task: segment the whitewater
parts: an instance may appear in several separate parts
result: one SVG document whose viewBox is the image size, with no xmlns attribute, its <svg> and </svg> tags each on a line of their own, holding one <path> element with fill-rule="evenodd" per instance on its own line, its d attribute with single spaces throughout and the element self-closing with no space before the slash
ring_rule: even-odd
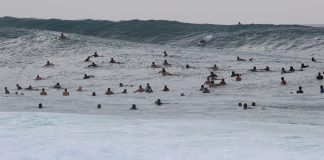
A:
<svg viewBox="0 0 324 160">
<path fill-rule="evenodd" d="M 231 25 L 191 24 L 167 21 L 143 21 L 137 20 L 116 22 L 92 20 L 82 20 L 78 21 L 26 19 L 3 17 L 0 21 L 0 80 L 1 88 L 8 87 L 11 94 L 0 93 L 0 159 L 11 160 L 35 160 L 39 159 L 60 160 L 78 159 L 82 160 L 95 159 L 232 159 L 266 160 L 270 159 L 295 160 L 317 160 L 324 158 L 324 94 L 320 93 L 319 86 L 324 84 L 322 80 L 316 80 L 317 72 L 324 72 L 324 28 L 298 25 Z M 226 80 L 227 85 L 209 89 L 211 93 L 205 94 L 198 90 L 211 72 L 208 68 L 215 64 L 221 69 L 215 73 Z M 152 61 L 161 66 L 165 59 L 172 65 L 165 68 L 173 76 L 163 76 L 157 72 L 162 68 L 155 69 L 150 67 Z M 288 70 L 291 65 L 298 69 L 303 62 L 310 68 L 287 74 L 280 74 L 282 66 Z M 38 89 L 45 88 L 49 96 L 40 96 L 40 91 L 16 90 L 16 84 L 20 84 L 24 89 L 30 85 Z M 98 64 L 99 68 L 88 68 L 89 62 L 83 61 L 95 52 L 102 56 L 90 60 Z M 144 88 L 148 82 L 152 87 L 154 93 L 133 93 L 141 84 Z M 62 97 L 63 89 L 59 90 L 51 88 L 58 82 L 71 93 L 69 97 Z M 247 72 L 254 66 L 261 68 L 270 67 L 272 72 Z M 118 94 L 127 88 L 128 94 L 104 95 L 108 87 Z M 242 81 L 238 82 L 230 76 L 232 71 L 242 74 Z M 236 62 L 236 56 L 247 59 L 254 57 L 254 61 Z M 248 104 L 252 109 L 245 110 L 238 106 L 239 102 Z M 285 77 L 289 85 L 280 86 L 280 77 Z M 205 37 L 209 37 L 207 43 L 202 46 L 198 43 Z M 295 94 L 299 86 L 303 86 L 304 94 Z M 159 98 L 165 104 L 158 106 L 153 103 Z M 108 62 L 111 57 L 122 64 L 112 64 Z M 59 39 L 60 32 L 64 32 L 67 39 L 63 40 Z M 84 74 L 95 75 L 92 79 L 83 79 Z M 47 61 L 54 63 L 54 67 L 44 67 Z M 170 92 L 162 92 L 164 85 L 170 87 Z M 130 110 L 131 104 L 136 104 L 139 110 Z M 45 79 L 38 81 L 34 80 L 38 74 Z M 311 62 L 311 56 L 317 59 L 317 63 Z M 84 88 L 83 92 L 76 91 L 79 86 Z M 119 83 L 124 83 L 127 87 L 119 87 Z M 98 96 L 92 97 L 91 92 L 96 92 Z M 43 109 L 38 108 L 39 103 L 43 103 Z M 256 107 L 251 106 L 252 101 L 257 103 Z M 169 56 L 162 57 L 165 50 Z M 97 104 L 101 104 L 102 108 L 97 110 Z M 193 67 L 187 70 L 186 63 Z"/>
</svg>

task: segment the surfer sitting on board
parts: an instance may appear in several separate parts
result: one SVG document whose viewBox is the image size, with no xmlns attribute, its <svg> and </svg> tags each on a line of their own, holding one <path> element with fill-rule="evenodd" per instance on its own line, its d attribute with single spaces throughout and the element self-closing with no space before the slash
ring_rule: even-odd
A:
<svg viewBox="0 0 324 160">
<path fill-rule="evenodd" d="M 137 90 L 132 93 L 135 93 L 140 92 L 141 93 L 145 91 L 145 90 L 142 86 L 141 84 Z"/>
<path fill-rule="evenodd" d="M 60 38 L 60 39 L 64 40 L 62 39 L 66 39 L 66 38 L 63 33 L 61 33 Z"/>
<path fill-rule="evenodd" d="M 287 83 L 285 79 L 283 78 L 285 77 L 281 77 L 281 85 L 286 85 Z"/>
<path fill-rule="evenodd" d="M 52 63 L 49 62 L 51 61 L 47 61 L 47 63 L 43 66 L 48 67 L 54 66 L 54 64 Z"/>
<path fill-rule="evenodd" d="M 164 61 L 163 65 L 166 66 L 170 66 L 172 65 L 168 63 L 167 60 L 164 60 Z"/>
<path fill-rule="evenodd" d="M 218 68 L 216 64 L 213 64 L 215 65 L 209 68 L 210 69 L 214 71 L 218 70 Z"/>
<path fill-rule="evenodd" d="M 161 68 L 163 69 L 157 73 L 162 73 L 163 76 L 170 75 L 172 75 L 166 71 L 165 68 Z"/>
</svg>

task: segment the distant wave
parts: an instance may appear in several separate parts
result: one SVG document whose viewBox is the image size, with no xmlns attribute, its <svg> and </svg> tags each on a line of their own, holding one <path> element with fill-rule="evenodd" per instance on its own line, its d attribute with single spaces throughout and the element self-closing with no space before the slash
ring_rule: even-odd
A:
<svg viewBox="0 0 324 160">
<path fill-rule="evenodd" d="M 114 21 L 91 20 L 65 20 L 51 19 L 47 20 L 37 19 L 25 19 L 9 17 L 0 18 L 0 37 L 14 38 L 28 33 L 30 29 L 43 30 L 48 30 L 67 33 L 72 33 L 97 37 L 115 39 L 140 43 L 169 44 L 175 44 L 181 46 L 197 46 L 221 48 L 258 47 L 268 49 L 297 50 L 322 49 L 324 45 L 324 28 L 298 25 L 261 25 L 257 24 L 241 25 L 223 25 L 201 24 L 193 24 L 170 21 L 166 21 L 150 20 L 146 21 L 136 20 L 113 22 Z M 199 45 L 200 40 L 208 36 L 213 38 L 203 45 Z"/>
</svg>

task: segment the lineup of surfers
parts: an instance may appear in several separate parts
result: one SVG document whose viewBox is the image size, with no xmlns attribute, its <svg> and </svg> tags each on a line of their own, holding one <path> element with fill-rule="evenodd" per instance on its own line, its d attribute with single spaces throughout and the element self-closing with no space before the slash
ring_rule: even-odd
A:
<svg viewBox="0 0 324 160">
<path fill-rule="evenodd" d="M 225 79 L 224 78 L 218 79 L 218 75 L 217 75 L 213 72 L 219 69 L 217 65 L 215 63 L 212 67 L 208 68 L 208 69 L 212 70 L 208 76 L 207 75 L 207 79 L 201 87 L 200 90 L 204 93 L 208 93 L 210 92 L 208 88 L 206 86 L 210 88 L 214 88 L 220 86 L 226 85 Z M 140 85 L 138 89 L 133 92 L 134 93 L 140 92 L 152 93 L 153 91 L 151 87 L 148 83 L 145 89 Z M 264 69 L 257 69 L 254 65 L 253 69 L 248 70 L 252 72 L 263 71 L 270 71 L 270 69 L 267 65 Z M 236 82 L 237 81 L 241 81 L 242 80 L 241 75 L 232 71 L 231 76 L 231 77 L 235 77 Z M 297 70 L 291 66 L 289 70 L 290 71 L 286 71 L 283 67 L 281 72 L 282 74 L 295 72 Z M 165 76 L 166 75 L 172 75 L 168 72 L 167 72 L 165 68 L 161 68 L 163 69 L 158 72 Z M 90 75 L 84 74 L 83 80 L 84 79 L 88 79 L 96 77 L 94 75 Z M 115 94 L 114 91 L 113 93 L 109 87 L 105 93 L 106 95 L 110 95 Z M 321 80 L 323 80 L 323 76 L 320 71 L 316 77 L 316 79 Z M 281 85 L 287 85 L 287 83 L 283 76 L 282 78 L 281 76 Z M 44 66 L 48 67 L 53 66 L 54 66 L 54 64 L 48 61 L 47 62 Z M 307 68 L 310 66 L 303 63 L 302 62 L 301 67 L 300 67 L 302 71 L 302 69 Z M 37 89 L 36 89 L 31 86 L 28 87 L 24 89 L 27 90 L 39 90 Z M 52 88 L 61 89 L 61 87 L 59 83 L 58 83 Z M 172 66 L 167 61 L 166 59 L 163 64 L 165 66 Z M 163 91 L 167 92 L 170 89 L 165 84 Z M 66 96 L 70 96 L 69 95 L 66 88 L 62 95 Z M 40 95 L 47 95 L 44 88 L 42 88 L 42 93 L 41 91 Z M 17 90 L 22 90 L 23 88 L 18 84 L 16 84 Z M 303 93 L 301 85 L 296 93 Z M 36 80 L 42 80 L 43 78 L 38 75 L 37 75 L 35 79 Z M 154 68 L 158 68 L 158 67 L 153 61 L 151 67 Z M 9 90 L 5 86 L 5 94 L 10 94 Z M 324 92 L 323 87 L 324 86 L 320 86 L 320 92 L 322 93 Z M 121 93 L 126 94 L 128 89 L 124 89 Z M 81 86 L 76 90 L 79 91 L 83 91 L 82 87 Z M 110 63 L 115 63 L 116 61 L 112 58 Z M 126 86 L 121 83 L 118 86 L 123 87 Z M 215 84 L 215 80 L 220 80 L 220 82 Z M 94 55 L 98 55 L 96 51 Z M 314 57 L 311 61 L 315 61 Z M 163 53 L 166 54 L 166 52 Z M 94 66 L 93 63 L 92 66 Z"/>
<path fill-rule="evenodd" d="M 207 76 L 207 80 L 201 86 L 199 90 L 203 93 L 210 93 L 209 88 L 213 88 L 226 85 L 225 78 L 218 78 L 218 76 L 215 72 L 219 70 L 218 66 L 215 64 L 211 67 L 207 69 L 211 69 L 210 75 Z M 163 63 L 163 68 L 154 62 L 153 61 L 150 67 L 153 68 L 162 68 L 158 73 L 164 76 L 171 75 L 171 73 L 167 72 L 165 67 L 171 67 L 171 64 L 165 59 Z M 137 90 L 133 91 L 133 93 L 151 93 L 153 92 L 152 88 L 148 82 L 144 89 L 140 84 Z M 281 69 L 281 73 L 284 74 L 288 73 L 292 73 L 296 71 L 302 71 L 310 66 L 302 63 L 300 69 L 296 70 L 292 65 L 287 72 L 284 68 Z M 261 69 L 257 69 L 255 65 L 253 68 L 247 71 L 254 72 L 271 72 L 269 65 Z M 235 77 L 235 81 L 242 81 L 241 74 L 236 73 L 232 71 L 231 77 Z M 96 51 L 94 54 L 87 57 L 84 61 L 86 62 L 90 62 L 90 59 L 94 57 L 95 58 L 100 57 Z M 253 57 L 248 59 L 248 60 L 238 57 L 235 59 L 238 61 L 254 61 Z M 94 75 L 90 75 L 84 74 L 83 80 L 84 79 L 96 78 Z M 107 95 L 111 95 L 115 94 L 109 87 L 105 93 Z M 55 65 L 48 60 L 44 67 L 51 67 Z M 315 79 L 323 80 L 323 76 L 320 71 Z M 287 82 L 284 77 L 281 77 L 281 85 L 287 85 Z M 88 67 L 95 68 L 99 66 L 93 61 Z M 43 87 L 39 95 L 46 96 L 47 93 Z M 166 92 L 171 91 L 166 84 L 162 90 L 162 91 Z M 296 92 L 298 94 L 304 93 L 301 85 Z M 70 95 L 66 87 L 63 93 L 63 96 L 68 96 Z M 122 64 L 116 61 L 112 57 L 109 62 L 110 63 Z M 58 89 L 62 89 L 61 85 L 58 83 L 52 87 Z M 32 87 L 33 86 L 29 86 L 24 90 L 39 90 Z M 44 80 L 38 74 L 34 80 Z M 18 84 L 16 84 L 17 90 L 23 90 L 23 88 Z M 320 93 L 324 93 L 323 84 L 320 87 Z M 5 94 L 10 94 L 10 93 L 7 87 L 5 87 Z M 163 57 L 169 57 L 166 51 L 163 52 Z M 127 94 L 127 89 L 124 89 L 120 94 Z M 67 39 L 62 32 L 60 39 Z M 186 64 L 185 68 L 194 68 L 188 64 Z M 83 91 L 81 85 L 77 90 L 79 92 Z M 155 104 L 162 104 L 159 98 Z M 316 62 L 315 57 L 312 57 L 311 61 Z M 96 96 L 96 92 L 92 92 L 92 96 Z M 121 82 L 118 86 L 125 87 Z M 220 81 L 219 83 L 215 83 L 216 79 Z"/>
</svg>

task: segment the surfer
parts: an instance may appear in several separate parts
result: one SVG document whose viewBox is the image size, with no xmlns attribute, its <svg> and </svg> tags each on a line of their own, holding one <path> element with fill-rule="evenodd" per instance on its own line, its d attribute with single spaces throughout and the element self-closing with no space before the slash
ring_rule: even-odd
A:
<svg viewBox="0 0 324 160">
<path fill-rule="evenodd" d="M 151 68 L 158 68 L 158 65 L 155 64 L 155 62 L 152 62 Z"/>
<path fill-rule="evenodd" d="M 152 93 L 153 91 L 151 87 L 152 86 L 147 86 L 145 90 L 146 93 Z"/>
<path fill-rule="evenodd" d="M 252 70 L 251 68 L 249 71 L 253 72 L 257 72 L 257 69 L 255 65 Z"/>
<path fill-rule="evenodd" d="M 238 61 L 245 61 L 247 60 L 240 58 L 238 55 L 237 60 Z"/>
<path fill-rule="evenodd" d="M 96 57 L 94 58 L 99 57 L 98 53 L 96 52 L 94 52 L 93 57 Z"/>
<path fill-rule="evenodd" d="M 141 84 L 137 90 L 132 93 L 135 93 L 140 92 L 141 93 L 145 91 L 144 87 L 143 89 Z"/>
<path fill-rule="evenodd" d="M 162 56 L 166 57 L 168 56 L 168 55 L 166 51 L 162 52 L 165 54 Z"/>
<path fill-rule="evenodd" d="M 208 76 L 207 79 L 204 84 L 209 85 L 211 82 L 210 78 Z"/>
<path fill-rule="evenodd" d="M 310 66 L 308 65 L 304 65 L 304 63 L 302 63 L 300 68 L 308 68 Z"/>
<path fill-rule="evenodd" d="M 65 87 L 64 93 L 63 91 L 63 96 L 69 96 L 69 93 Z"/>
<path fill-rule="evenodd" d="M 40 95 L 45 96 L 47 95 L 47 93 L 43 87 L 42 90 L 40 94 Z"/>
<path fill-rule="evenodd" d="M 164 60 L 164 61 L 163 65 L 166 66 L 170 66 L 172 65 L 168 63 L 167 60 Z"/>
<path fill-rule="evenodd" d="M 236 79 L 236 81 L 241 81 L 242 79 L 240 75 L 241 74 L 237 74 Z"/>
<path fill-rule="evenodd" d="M 320 87 L 320 93 L 324 93 L 324 89 L 322 84 Z"/>
<path fill-rule="evenodd" d="M 202 93 L 210 93 L 210 92 L 207 87 L 204 87 L 202 91 Z"/>
<path fill-rule="evenodd" d="M 82 87 L 80 85 L 79 88 L 76 90 L 80 92 L 83 91 Z"/>
<path fill-rule="evenodd" d="M 127 94 L 127 89 L 125 89 L 120 93 L 124 94 Z"/>
<path fill-rule="evenodd" d="M 317 80 L 323 80 L 323 74 L 322 76 L 320 71 L 317 76 Z"/>
<path fill-rule="evenodd" d="M 130 109 L 131 110 L 137 110 L 138 109 L 134 103 Z"/>
<path fill-rule="evenodd" d="M 199 43 L 199 46 L 201 46 L 205 45 L 207 41 L 205 39 L 201 39 Z"/>
<path fill-rule="evenodd" d="M 216 64 L 213 64 L 215 65 L 209 68 L 210 69 L 214 71 L 218 70 L 218 68 Z"/>
<path fill-rule="evenodd" d="M 289 72 L 295 72 L 296 71 L 293 66 L 290 66 Z"/>
<path fill-rule="evenodd" d="M 60 39 L 62 40 L 66 39 L 65 35 L 62 33 L 61 32 Z"/>
<path fill-rule="evenodd" d="M 283 78 L 285 77 L 281 77 L 281 85 L 286 85 L 287 83 L 285 79 Z"/>
<path fill-rule="evenodd" d="M 232 72 L 231 77 L 236 77 L 238 75 L 240 74 L 238 74 L 233 71 Z"/>
<path fill-rule="evenodd" d="M 54 64 L 52 63 L 49 62 L 51 61 L 47 61 L 47 63 L 43 66 L 48 67 L 54 66 Z"/>
<path fill-rule="evenodd" d="M 186 69 L 192 68 L 193 67 L 189 66 L 189 64 L 186 64 Z"/>
<path fill-rule="evenodd" d="M 165 85 L 163 90 L 162 91 L 166 92 L 170 91 L 168 87 L 166 86 L 168 85 Z"/>
<path fill-rule="evenodd" d="M 22 87 L 18 84 L 16 84 L 17 90 L 22 90 Z"/>
<path fill-rule="evenodd" d="M 312 62 L 316 62 L 316 60 L 313 56 L 311 60 Z"/>
<path fill-rule="evenodd" d="M 148 93 L 152 93 L 153 91 L 149 83 L 147 83 L 147 86 L 145 88 L 145 92 Z"/>
<path fill-rule="evenodd" d="M 244 111 L 245 110 L 249 109 L 246 102 L 245 104 L 244 102 L 243 107 Z"/>
<path fill-rule="evenodd" d="M 299 94 L 303 94 L 304 93 L 301 86 L 299 86 L 299 88 L 296 93 Z"/>
<path fill-rule="evenodd" d="M 159 106 L 163 104 L 160 99 L 157 99 L 155 102 L 155 104 Z"/>
<path fill-rule="evenodd" d="M 94 78 L 94 77 L 95 76 L 91 75 L 84 74 L 84 75 L 83 79 L 87 79 Z"/>
<path fill-rule="evenodd" d="M 210 88 L 214 88 L 217 87 L 217 86 L 214 81 L 211 81 L 211 83 L 209 85 Z"/>
<path fill-rule="evenodd" d="M 57 89 L 61 89 L 61 87 L 59 83 L 57 83 L 53 88 Z"/>
<path fill-rule="evenodd" d="M 90 67 L 95 68 L 99 66 L 93 62 L 92 63 L 92 64 L 87 67 L 92 68 Z"/>
<path fill-rule="evenodd" d="M 109 87 L 105 93 L 107 95 L 113 95 L 114 93 L 114 91 L 113 93 Z"/>
<path fill-rule="evenodd" d="M 35 79 L 36 80 L 42 80 L 42 79 L 38 74 Z"/>
<path fill-rule="evenodd" d="M 89 56 L 83 61 L 88 62 L 89 62 L 91 57 L 93 56 Z"/>
<path fill-rule="evenodd" d="M 203 91 L 204 89 L 204 85 L 201 85 L 200 89 L 199 90 L 199 91 Z"/>
<path fill-rule="evenodd" d="M 218 77 L 217 76 L 214 72 L 210 72 L 210 75 L 208 77 L 212 79 L 210 80 L 214 80 Z"/>
<path fill-rule="evenodd" d="M 166 71 L 165 68 L 161 68 L 163 69 L 157 73 L 161 73 L 163 76 L 172 75 Z"/>
<path fill-rule="evenodd" d="M 282 68 L 281 73 L 284 74 L 288 72 L 284 69 L 286 68 Z"/>
<path fill-rule="evenodd" d="M 112 57 L 109 63 L 116 63 L 116 62 Z"/>
<path fill-rule="evenodd" d="M 33 90 L 32 86 L 30 85 L 29 87 L 25 88 L 25 90 Z"/>
<path fill-rule="evenodd" d="M 267 66 L 263 69 L 259 69 L 267 72 L 271 71 L 270 70 L 269 66 Z"/>
<path fill-rule="evenodd" d="M 267 67 L 263 70 L 267 71 L 271 71 L 270 70 L 269 66 L 265 66 Z"/>
<path fill-rule="evenodd" d="M 222 86 L 222 85 L 226 85 L 226 83 L 224 79 L 225 78 L 222 78 L 220 83 L 218 84 Z"/>
<path fill-rule="evenodd" d="M 9 89 L 8 91 L 7 87 L 3 88 L 5 89 L 5 94 L 10 94 Z"/>
</svg>

